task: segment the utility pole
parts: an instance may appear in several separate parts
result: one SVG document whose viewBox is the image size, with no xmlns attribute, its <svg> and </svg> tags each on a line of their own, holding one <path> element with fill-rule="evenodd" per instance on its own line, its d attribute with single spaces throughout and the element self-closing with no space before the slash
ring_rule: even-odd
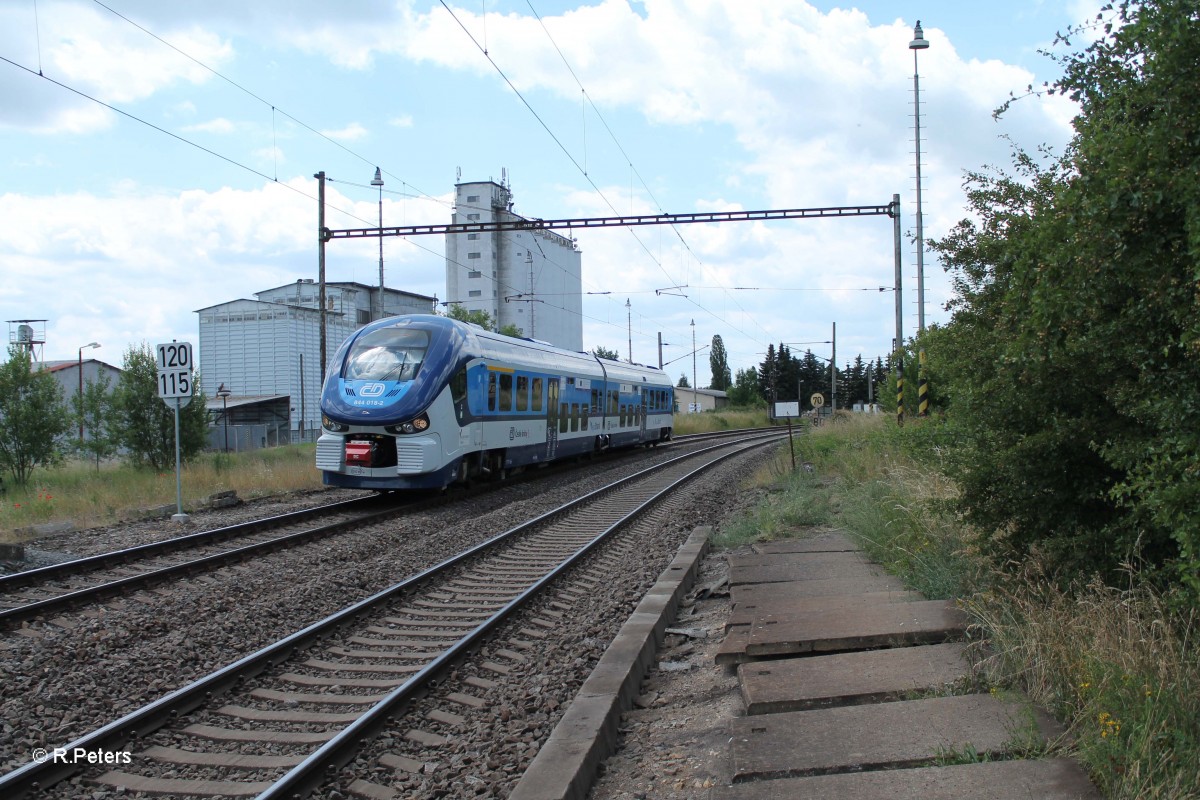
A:
<svg viewBox="0 0 1200 800">
<path fill-rule="evenodd" d="M 629 298 L 627 298 L 626 306 L 627 310 L 627 323 L 628 345 L 628 359 L 631 364 L 633 363 L 632 354 L 631 322 L 631 302 Z"/>
<path fill-rule="evenodd" d="M 377 319 L 383 319 L 385 315 L 383 241 L 383 236 L 379 235 L 379 284 L 378 297 L 379 301 Z M 382 232 L 382 190 L 384 183 L 381 174 L 380 168 L 376 167 L 374 177 L 370 185 L 379 187 L 379 202 L 378 206 L 379 220 L 379 227 Z"/>
<path fill-rule="evenodd" d="M 899 205 L 899 194 L 893 194 L 893 204 L 895 211 L 893 219 L 895 282 L 894 290 L 895 298 L 895 324 L 894 365 L 897 390 L 897 424 L 902 427 L 904 423 L 903 388 L 904 381 L 903 364 L 902 306 L 902 238 Z"/>
<path fill-rule="evenodd" d="M 837 404 L 837 377 L 836 354 L 836 322 L 832 322 L 832 340 L 831 377 L 832 381 L 831 386 L 831 413 L 836 416 Z"/>
<path fill-rule="evenodd" d="M 326 240 L 327 231 L 325 224 L 325 191 L 326 177 L 323 170 L 313 175 L 318 181 L 318 229 L 319 251 L 319 289 L 318 293 L 319 313 L 319 347 L 321 384 L 323 387 L 327 360 L 326 311 Z"/>
<path fill-rule="evenodd" d="M 696 351 L 695 328 L 694 317 L 691 321 L 693 345 L 693 384 L 692 389 L 694 406 L 698 407 L 697 382 Z M 695 410 L 699 410 L 697 407 Z"/>
</svg>

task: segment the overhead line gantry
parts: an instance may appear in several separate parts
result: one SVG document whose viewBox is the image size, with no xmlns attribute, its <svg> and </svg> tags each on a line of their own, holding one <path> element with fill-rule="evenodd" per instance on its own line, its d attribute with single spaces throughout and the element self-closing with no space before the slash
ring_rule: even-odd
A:
<svg viewBox="0 0 1200 800">
<path fill-rule="evenodd" d="M 330 240 L 343 239 L 514 231 L 533 231 L 563 229 L 587 229 L 657 225 L 858 217 L 863 216 L 889 216 L 893 221 L 895 280 L 896 354 L 898 394 L 902 392 L 903 374 L 901 370 L 902 336 L 902 285 L 900 203 L 899 194 L 893 194 L 891 203 L 879 205 L 691 213 L 577 218 L 548 220 L 519 218 L 510 220 L 476 221 L 438 225 L 397 226 L 372 228 L 330 229 L 324 225 L 324 198 L 325 172 L 315 174 L 319 184 L 319 212 L 318 224 L 319 258 L 320 354 L 323 381 L 327 359 L 325 321 L 325 246 Z M 902 425 L 902 404 L 898 416 Z"/>
</svg>

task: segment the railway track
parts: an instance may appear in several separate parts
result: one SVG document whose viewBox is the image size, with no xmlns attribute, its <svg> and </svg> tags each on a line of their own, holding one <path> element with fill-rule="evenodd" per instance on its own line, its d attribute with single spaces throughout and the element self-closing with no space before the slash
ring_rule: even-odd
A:
<svg viewBox="0 0 1200 800">
<path fill-rule="evenodd" d="M 425 495 L 407 496 L 363 497 L 150 543 L 0 577 L 0 629 L 130 593 L 156 584 L 185 577 L 379 522 L 413 509 L 444 501 L 439 497 L 430 501 Z M 738 430 L 679 437 L 679 443 L 684 445 L 749 436 L 752 431 Z"/>
<path fill-rule="evenodd" d="M 397 513 L 396 501 L 386 502 L 377 497 L 365 497 L 159 541 L 0 577 L 0 627 L 11 626 L 20 622 L 61 612 L 69 608 L 122 595 L 156 583 L 190 575 L 301 544 L 387 518 Z"/>
<path fill-rule="evenodd" d="M 714 446 L 647 469 L 536 518 L 277 642 L 63 747 L 65 752 L 117 753 L 130 746 L 130 765 L 87 775 L 88 783 L 171 795 L 290 797 L 311 791 L 348 760 L 449 667 L 460 662 L 512 614 L 688 480 L 714 464 L 776 438 L 767 436 Z M 0 796 L 18 797 L 69 776 L 79 765 L 50 759 L 0 776 Z M 492 662 L 481 667 L 503 673 L 506 665 Z M 469 710 L 477 702 L 464 694 L 458 700 Z"/>
</svg>

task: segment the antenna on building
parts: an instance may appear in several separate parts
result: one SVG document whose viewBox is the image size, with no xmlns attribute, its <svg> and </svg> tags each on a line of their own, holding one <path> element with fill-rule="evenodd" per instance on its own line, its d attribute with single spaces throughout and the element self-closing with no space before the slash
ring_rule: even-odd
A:
<svg viewBox="0 0 1200 800">
<path fill-rule="evenodd" d="M 461 167 L 456 167 L 456 183 L 461 183 L 461 178 L 462 172 Z"/>
<path fill-rule="evenodd" d="M 508 189 L 508 172 L 506 167 L 502 167 L 502 178 L 501 185 Z"/>
</svg>

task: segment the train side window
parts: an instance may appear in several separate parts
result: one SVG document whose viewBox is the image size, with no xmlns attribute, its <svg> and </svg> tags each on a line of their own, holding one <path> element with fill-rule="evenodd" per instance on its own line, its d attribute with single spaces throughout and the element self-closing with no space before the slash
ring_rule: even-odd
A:
<svg viewBox="0 0 1200 800">
<path fill-rule="evenodd" d="M 560 403 L 559 428 L 559 433 L 567 433 L 569 424 L 568 417 L 568 412 L 569 408 L 567 403 Z"/>
<path fill-rule="evenodd" d="M 454 403 L 458 403 L 465 398 L 467 391 L 467 376 L 465 367 L 455 372 L 450 381 L 451 398 Z"/>
<path fill-rule="evenodd" d="M 571 431 L 575 432 L 579 430 L 579 403 L 571 403 L 571 421 L 570 425 Z"/>
<path fill-rule="evenodd" d="M 626 404 L 620 404 L 619 409 L 619 425 L 623 428 L 626 424 Z"/>
<path fill-rule="evenodd" d="M 528 411 L 528 391 L 529 377 L 520 375 L 516 378 L 516 411 Z"/>
<path fill-rule="evenodd" d="M 617 413 L 618 399 L 618 394 L 616 390 L 610 390 L 608 393 L 608 414 L 612 415 Z"/>
<path fill-rule="evenodd" d="M 488 402 L 487 407 L 489 411 L 496 412 L 497 388 L 497 377 L 496 373 L 489 373 L 488 380 Z"/>
<path fill-rule="evenodd" d="M 499 407 L 500 411 L 512 411 L 512 399 L 513 377 L 511 374 L 501 374 L 499 377 Z"/>
<path fill-rule="evenodd" d="M 600 411 L 600 390 L 594 387 L 591 391 L 591 411 L 595 413 Z"/>
<path fill-rule="evenodd" d="M 532 397 L 531 410 L 539 412 L 543 410 L 543 378 L 533 378 L 532 383 Z"/>
</svg>

